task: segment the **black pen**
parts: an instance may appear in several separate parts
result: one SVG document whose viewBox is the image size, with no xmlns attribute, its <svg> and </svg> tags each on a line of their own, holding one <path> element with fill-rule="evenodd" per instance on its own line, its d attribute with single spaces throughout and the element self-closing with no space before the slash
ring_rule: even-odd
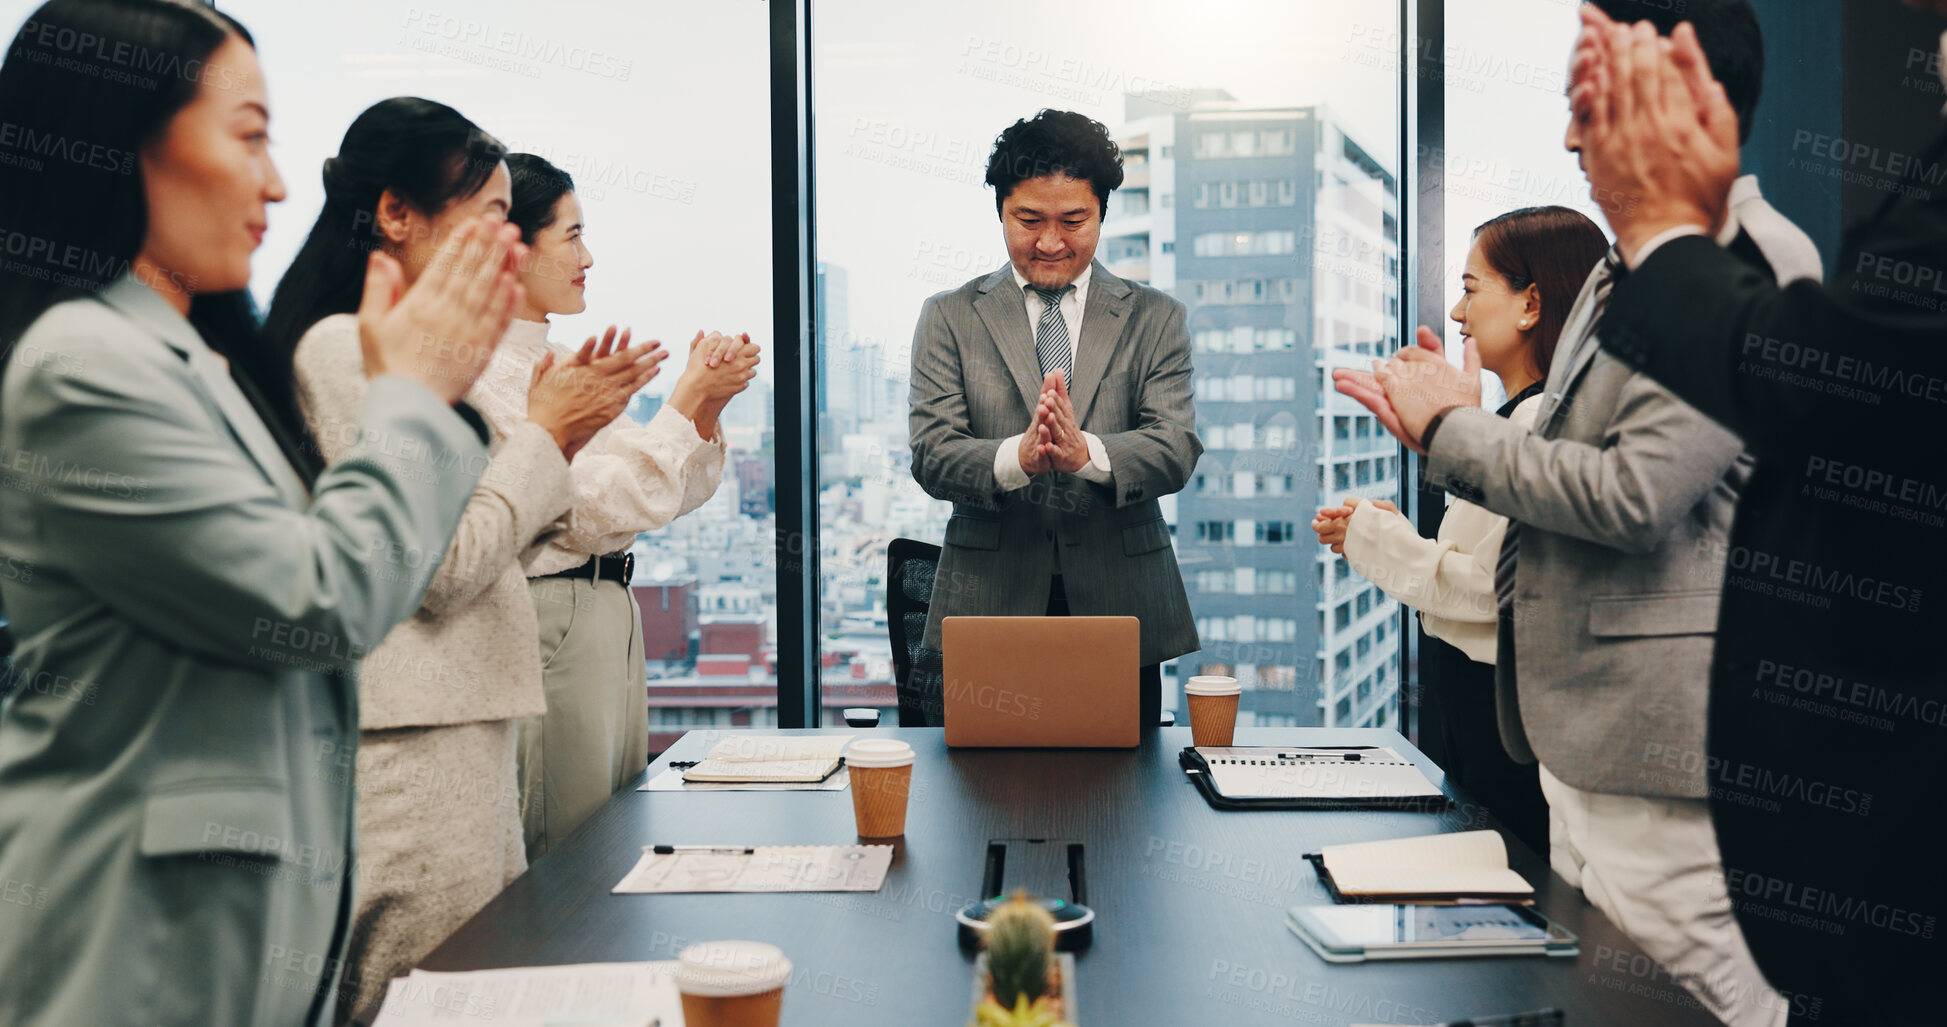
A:
<svg viewBox="0 0 1947 1027">
<path fill-rule="evenodd" d="M 754 854 L 754 847 L 739 847 L 696 845 L 674 845 L 660 844 L 649 847 L 654 854 L 699 853 L 718 854 L 736 854 L 747 855 Z"/>
<path fill-rule="evenodd" d="M 1464 1019 L 1447 1022 L 1440 1027 L 1559 1027 L 1564 1021 L 1564 1014 L 1562 1010 L 1550 1007 L 1531 1012 Z"/>
</svg>

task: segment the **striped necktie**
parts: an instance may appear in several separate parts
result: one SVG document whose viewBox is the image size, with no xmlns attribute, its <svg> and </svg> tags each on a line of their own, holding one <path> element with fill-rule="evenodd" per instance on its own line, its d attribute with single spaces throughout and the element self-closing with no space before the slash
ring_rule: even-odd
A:
<svg viewBox="0 0 1947 1027">
<path fill-rule="evenodd" d="M 1073 353 L 1070 344 L 1068 329 L 1061 311 L 1061 300 L 1075 287 L 1071 284 L 1057 289 L 1045 289 L 1031 286 L 1027 288 L 1041 298 L 1043 306 L 1036 333 L 1036 350 L 1040 368 L 1044 377 L 1051 372 L 1060 370 L 1067 385 L 1073 388 L 1072 366 Z"/>
</svg>

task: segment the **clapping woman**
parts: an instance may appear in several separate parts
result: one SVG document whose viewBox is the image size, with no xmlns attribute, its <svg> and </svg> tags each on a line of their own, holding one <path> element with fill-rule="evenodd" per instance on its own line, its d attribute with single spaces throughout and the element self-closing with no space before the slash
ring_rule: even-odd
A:
<svg viewBox="0 0 1947 1027">
<path fill-rule="evenodd" d="M 520 758 L 528 856 L 534 860 L 577 826 L 647 766 L 647 701 L 641 616 L 629 587 L 627 550 L 638 533 L 663 526 L 707 501 L 721 481 L 726 449 L 717 415 L 754 377 L 760 351 L 745 338 L 698 331 L 683 370 L 661 410 L 644 426 L 620 416 L 602 427 L 571 460 L 572 500 L 563 528 L 527 565 L 537 622 L 547 713 L 522 725 Z M 512 220 L 531 250 L 521 269 L 525 298 L 476 394 L 489 416 L 511 417 L 530 402 L 528 391 L 536 361 L 567 358 L 570 350 L 549 340 L 549 318 L 583 312 L 594 258 L 585 237 L 588 228 L 570 176 L 538 156 L 515 153 L 506 160 L 512 172 Z"/>
<path fill-rule="evenodd" d="M 361 662 L 358 831 L 361 847 L 350 950 L 340 996 L 342 1013 L 367 1005 L 526 868 L 515 768 L 515 720 L 544 710 L 533 607 L 528 600 L 522 558 L 535 552 L 573 500 L 568 457 L 622 411 L 633 392 L 655 374 L 658 360 L 645 347 L 620 353 L 596 352 L 593 343 L 578 358 L 537 363 L 526 408 L 487 416 L 492 452 L 450 546 L 442 553 L 375 554 L 381 573 L 395 561 L 436 560 L 438 569 L 419 609 Z M 305 244 L 278 287 L 269 323 L 274 343 L 296 339 L 294 355 L 300 398 L 324 458 L 335 459 L 356 444 L 368 389 L 357 321 L 346 305 L 363 287 L 363 252 L 377 248 L 396 260 L 410 282 L 431 269 L 450 233 L 477 216 L 504 222 L 512 198 L 501 144 L 449 106 L 411 96 L 377 102 L 355 119 L 324 169 L 325 204 Z M 477 383 L 468 402 L 480 409 Z"/>
<path fill-rule="evenodd" d="M 514 266 L 523 249 L 510 229 L 475 218 L 454 227 L 435 272 L 407 284 L 396 259 L 375 251 L 353 299 L 367 383 L 355 442 L 327 464 L 305 443 L 288 354 L 260 338 L 246 293 L 250 257 L 284 188 L 268 154 L 269 101 L 251 37 L 235 20 L 190 0 L 51 0 L 23 25 L 0 68 L 0 119 L 19 131 L 87 146 L 117 160 L 43 168 L 0 164 L 0 223 L 13 239 L 35 240 L 0 271 L 0 466 L 0 555 L 33 571 L 4 583 L 22 685 L 0 710 L 0 880 L 33 900 L 0 914 L 0 1023 L 38 1027 L 104 1024 L 293 1025 L 327 1022 L 349 925 L 357 716 L 354 664 L 418 606 L 436 560 L 387 560 L 387 553 L 444 553 L 485 463 L 485 437 L 454 408 L 478 375 L 521 295 Z"/>
<path fill-rule="evenodd" d="M 1460 499 L 1447 506 L 1434 539 L 1425 539 L 1391 503 L 1350 497 L 1339 507 L 1322 508 L 1312 524 L 1322 543 L 1343 554 L 1352 569 L 1401 603 L 1421 611 L 1423 626 L 1440 654 L 1423 654 L 1423 665 L 1436 664 L 1450 673 L 1422 675 L 1422 741 L 1431 756 L 1534 850 L 1547 852 L 1547 811 L 1534 765 L 1515 764 L 1502 747 L 1497 724 L 1494 685 L 1498 617 L 1493 575 L 1508 519 Z M 1478 226 L 1462 278 L 1463 295 L 1449 315 L 1477 349 L 1483 369 L 1499 376 L 1509 397 L 1497 412 L 1519 424 L 1532 425 L 1560 334 L 1584 281 L 1602 259 L 1608 243 L 1588 217 L 1562 206 L 1519 209 Z"/>
</svg>

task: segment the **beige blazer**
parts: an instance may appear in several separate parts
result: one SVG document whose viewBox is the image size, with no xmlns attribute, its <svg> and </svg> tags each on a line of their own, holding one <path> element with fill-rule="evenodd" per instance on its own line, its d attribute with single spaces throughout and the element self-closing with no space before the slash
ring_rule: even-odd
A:
<svg viewBox="0 0 1947 1027">
<path fill-rule="evenodd" d="M 552 436 L 511 407 L 490 414 L 491 404 L 473 404 L 487 420 L 493 436 L 490 453 L 457 531 L 445 553 L 403 553 L 405 562 L 437 561 L 438 566 L 419 610 L 397 626 L 360 664 L 360 725 L 363 730 L 446 725 L 544 714 L 545 708 L 536 638 L 538 626 L 523 567 L 553 535 L 574 496 L 569 467 Z M 357 441 L 367 385 L 355 315 L 325 317 L 304 334 L 294 354 L 300 394 L 311 429 L 327 461 L 336 461 Z"/>
<path fill-rule="evenodd" d="M 1419 611 L 1426 633 L 1454 645 L 1476 662 L 1492 664 L 1496 661 L 1497 609 L 1494 574 L 1508 518 L 1458 498 L 1450 504 L 1434 539 L 1423 538 L 1408 518 L 1366 502 L 1356 508 L 1348 526 L 1343 555 L 1354 571 L 1396 600 Z M 1523 431 L 1531 428 L 1543 396 L 1537 394 L 1517 405 L 1507 419 Z"/>
</svg>

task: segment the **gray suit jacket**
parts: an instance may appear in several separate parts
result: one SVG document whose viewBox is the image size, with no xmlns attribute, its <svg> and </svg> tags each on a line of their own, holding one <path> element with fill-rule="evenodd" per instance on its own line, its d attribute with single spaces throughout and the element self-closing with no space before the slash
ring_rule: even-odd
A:
<svg viewBox="0 0 1947 1027">
<path fill-rule="evenodd" d="M 308 491 L 261 420 L 192 326 L 146 286 L 126 277 L 97 296 L 55 305 L 17 343 L 0 386 L 0 554 L 33 570 L 3 583 L 18 642 L 19 689 L 0 711 L 0 881 L 11 901 L 0 905 L 0 1024 L 291 1025 L 328 1022 L 332 1005 L 313 996 L 336 980 L 349 912 L 354 755 L 359 730 L 353 666 L 415 607 L 487 460 L 483 438 L 424 386 L 396 376 L 371 381 L 358 443 Z"/>
<path fill-rule="evenodd" d="M 1597 328 L 1591 313 L 1600 266 L 1590 276 L 1566 324 L 1533 432 L 1477 408 L 1451 411 L 1434 433 L 1427 457 L 1428 478 L 1441 488 L 1520 523 L 1511 649 L 1503 637 L 1497 669 L 1497 704 L 1503 743 L 1517 761 L 1540 762 L 1571 787 L 1605 794 L 1705 798 L 1704 730 L 1707 689 L 1732 514 L 1752 465 L 1738 437 L 1585 339 Z M 1731 246 L 1786 279 L 1819 270 L 1800 266 L 1810 243 L 1770 208 L 1739 207 L 1740 220 L 1760 227 Z"/>
<path fill-rule="evenodd" d="M 1110 461 L 1112 488 L 1059 472 L 1038 476 L 1025 488 L 1003 494 L 993 470 L 1000 442 L 1027 429 L 1042 380 L 1023 295 L 1008 266 L 925 301 L 913 342 L 910 421 L 913 476 L 929 495 L 953 502 L 923 645 L 939 650 L 941 618 L 958 615 L 1040 616 L 1046 612 L 1051 578 L 1060 569 L 1072 614 L 1089 616 L 1130 615 L 1141 620 L 1141 664 L 1153 665 L 1201 648 L 1158 498 L 1181 490 L 1203 451 L 1195 432 L 1190 346 L 1184 305 L 1155 289 L 1118 279 L 1096 263 L 1085 305 L 1071 395 L 1082 428 L 1100 437 Z"/>
</svg>

